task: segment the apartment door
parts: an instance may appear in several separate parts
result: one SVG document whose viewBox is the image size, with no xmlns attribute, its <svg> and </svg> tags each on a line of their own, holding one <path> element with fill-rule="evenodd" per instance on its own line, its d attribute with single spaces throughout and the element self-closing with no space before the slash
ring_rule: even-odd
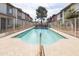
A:
<svg viewBox="0 0 79 59">
<path fill-rule="evenodd" d="M 6 19 L 5 18 L 1 18 L 1 31 L 7 30 L 6 29 Z"/>
<path fill-rule="evenodd" d="M 77 29 L 79 32 L 79 19 L 77 19 L 76 24 Z"/>
</svg>

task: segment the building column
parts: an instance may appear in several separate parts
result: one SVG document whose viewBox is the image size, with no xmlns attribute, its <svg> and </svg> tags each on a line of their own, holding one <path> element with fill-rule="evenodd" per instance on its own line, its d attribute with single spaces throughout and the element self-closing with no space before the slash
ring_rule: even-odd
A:
<svg viewBox="0 0 79 59">
<path fill-rule="evenodd" d="M 74 31 L 74 26 L 72 22 L 73 21 L 70 21 L 71 26 L 71 30 L 72 34 Z"/>
<path fill-rule="evenodd" d="M 22 28 L 24 28 L 23 19 L 22 21 Z"/>
<path fill-rule="evenodd" d="M 76 18 L 74 18 L 75 22 L 74 21 L 75 25 L 75 38 L 76 36 Z"/>
<path fill-rule="evenodd" d="M 16 19 L 13 19 L 13 30 L 15 30 L 16 25 L 15 21 L 16 23 Z"/>
<path fill-rule="evenodd" d="M 16 11 L 16 16 L 15 20 L 16 18 L 15 22 L 15 26 L 18 24 L 17 21 L 18 20 L 17 15 L 17 8 Z"/>
<path fill-rule="evenodd" d="M 22 20 L 22 28 L 24 28 L 24 20 Z"/>
<path fill-rule="evenodd" d="M 6 23 L 5 21 L 6 25 L 5 24 L 6 28 L 5 30 L 7 31 L 8 27 L 7 29 L 8 26 L 7 21 L 7 17 L 6 19 Z"/>
<path fill-rule="evenodd" d="M 65 20 L 64 19 L 64 10 L 62 13 L 62 21 L 63 25 Z"/>
<path fill-rule="evenodd" d="M 78 24 L 77 25 L 78 29 L 77 29 L 79 32 L 79 16 L 78 18 L 78 22 L 77 20 Z"/>
<path fill-rule="evenodd" d="M 1 16 L 0 18 L 0 32 L 1 30 Z"/>
<path fill-rule="evenodd" d="M 22 20 L 22 28 L 24 28 L 24 20 Z"/>
</svg>

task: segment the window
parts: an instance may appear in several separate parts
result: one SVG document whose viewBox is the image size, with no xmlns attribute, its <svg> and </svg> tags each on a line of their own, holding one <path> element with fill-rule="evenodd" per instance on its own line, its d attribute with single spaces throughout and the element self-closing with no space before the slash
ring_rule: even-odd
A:
<svg viewBox="0 0 79 59">
<path fill-rule="evenodd" d="M 10 14 L 12 14 L 12 8 L 10 8 L 9 11 Z"/>
<path fill-rule="evenodd" d="M 13 14 L 13 8 L 10 6 L 8 6 L 8 14 L 11 14 L 9 15 Z"/>
</svg>

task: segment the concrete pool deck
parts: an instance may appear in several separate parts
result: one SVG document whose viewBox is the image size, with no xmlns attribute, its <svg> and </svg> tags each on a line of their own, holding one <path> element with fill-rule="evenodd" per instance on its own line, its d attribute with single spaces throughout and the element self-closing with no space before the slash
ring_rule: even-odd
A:
<svg viewBox="0 0 79 59">
<path fill-rule="evenodd" d="M 15 55 L 20 56 L 26 56 L 24 55 L 29 56 L 33 56 L 37 54 L 37 47 L 36 49 L 37 45 L 31 45 L 23 42 L 16 39 L 9 38 L 11 39 L 0 39 L 0 56 L 17 56 Z"/>
<path fill-rule="evenodd" d="M 23 56 L 33 56 L 38 55 L 39 49 L 39 45 L 32 45 L 24 42 L 15 38 L 11 38 L 11 37 L 16 36 L 16 35 L 25 31 L 27 30 L 23 30 L 23 31 L 16 33 L 13 34 L 2 38 L 0 38 L 0 55 L 4 56 L 4 55 L 8 56 L 7 55 L 11 56 L 9 55 L 14 56 L 18 55 Z M 67 34 L 57 31 L 53 29 L 50 29 L 64 36 L 65 37 L 67 37 L 65 39 L 61 40 L 58 41 L 52 44 L 48 45 L 44 45 L 44 51 L 46 56 L 55 56 L 53 55 L 57 56 L 55 55 L 59 56 L 63 56 L 62 55 L 66 56 L 70 56 L 68 55 L 73 56 L 71 55 L 76 56 L 78 55 L 79 57 L 79 45 L 78 47 L 79 43 L 79 39 L 71 36 Z"/>
</svg>

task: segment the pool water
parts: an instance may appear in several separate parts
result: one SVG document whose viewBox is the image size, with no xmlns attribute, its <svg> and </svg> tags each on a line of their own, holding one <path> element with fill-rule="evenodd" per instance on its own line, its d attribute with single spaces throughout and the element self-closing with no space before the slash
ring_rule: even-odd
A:
<svg viewBox="0 0 79 59">
<path fill-rule="evenodd" d="M 40 42 L 40 38 L 41 40 L 41 44 L 50 44 L 54 43 L 59 40 L 62 39 L 64 39 L 64 37 L 57 33 L 49 29 L 33 29 L 26 31 L 16 36 L 16 38 L 20 38 L 20 40 L 21 40 L 28 43 L 35 44 L 39 44 Z M 41 39 L 40 36 L 40 32 L 41 34 Z"/>
</svg>

